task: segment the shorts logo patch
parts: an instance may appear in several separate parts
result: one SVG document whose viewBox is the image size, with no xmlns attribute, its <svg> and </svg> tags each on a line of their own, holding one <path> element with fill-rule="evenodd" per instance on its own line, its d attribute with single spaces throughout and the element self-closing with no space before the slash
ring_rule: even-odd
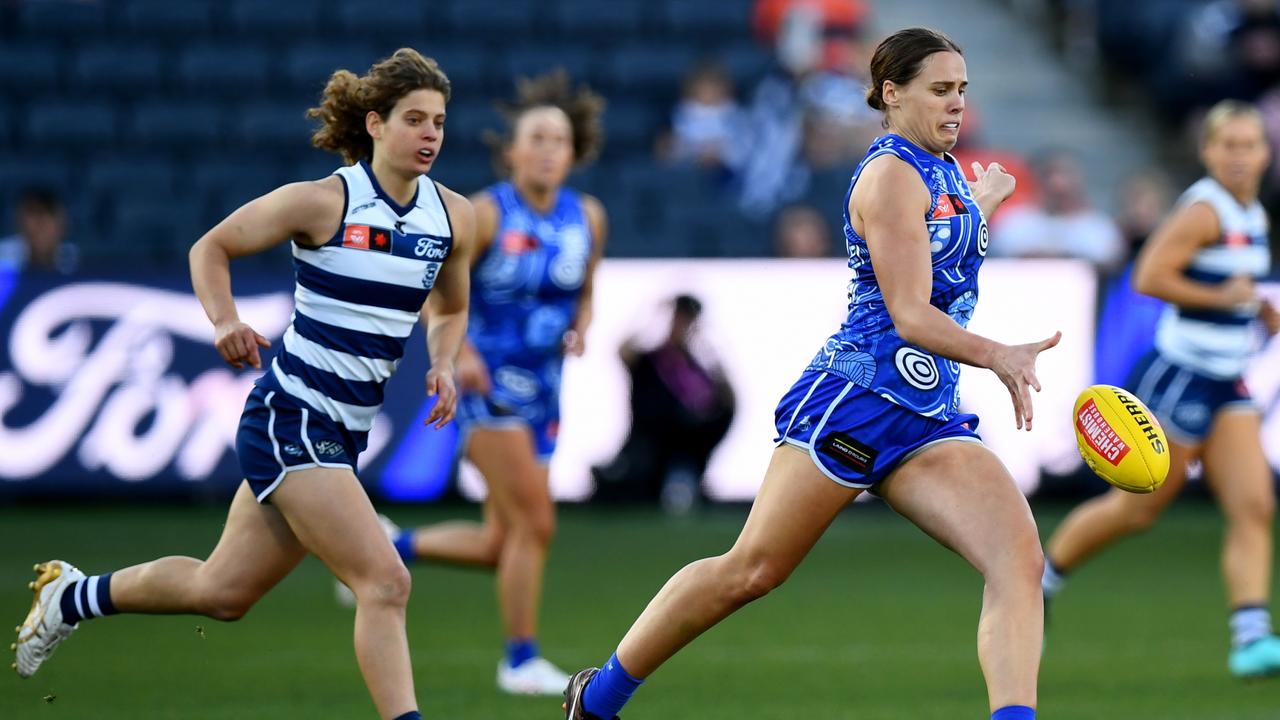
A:
<svg viewBox="0 0 1280 720">
<path fill-rule="evenodd" d="M 285 454 L 296 457 L 300 457 L 304 455 L 303 449 L 297 445 L 293 444 L 285 444 L 281 449 Z"/>
<path fill-rule="evenodd" d="M 844 433 L 836 432 L 828 435 L 823 442 L 820 449 L 848 468 L 865 475 L 870 474 L 874 467 L 878 451 Z"/>
<path fill-rule="evenodd" d="M 315 443 L 314 448 L 318 455 L 326 457 L 330 457 L 338 455 L 343 452 L 343 448 L 340 443 L 332 440 L 321 440 Z"/>
</svg>

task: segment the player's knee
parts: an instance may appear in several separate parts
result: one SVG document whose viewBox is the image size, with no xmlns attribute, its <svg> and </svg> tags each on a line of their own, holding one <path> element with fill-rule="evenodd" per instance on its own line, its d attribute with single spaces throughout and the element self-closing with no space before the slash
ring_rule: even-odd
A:
<svg viewBox="0 0 1280 720">
<path fill-rule="evenodd" d="M 372 604 L 397 607 L 403 607 L 407 605 L 411 591 L 412 581 L 410 573 L 403 563 L 387 563 L 364 579 L 354 584 L 353 589 L 357 596 L 357 602 L 363 604 Z"/>
<path fill-rule="evenodd" d="M 507 533 L 511 536 L 518 536 L 525 540 L 533 542 L 543 547 L 549 546 L 555 534 L 556 526 L 554 508 L 549 507 L 545 508 L 534 508 L 522 513 L 520 517 L 513 519 L 510 529 Z"/>
<path fill-rule="evenodd" d="M 745 604 L 764 596 L 784 583 L 790 574 L 790 569 L 768 557 L 761 557 L 741 566 L 737 573 L 733 595 L 738 602 Z"/>
<path fill-rule="evenodd" d="M 1150 503 L 1145 503 L 1131 509 L 1125 516 L 1126 522 L 1126 529 L 1130 532 L 1144 532 L 1154 526 L 1161 516 L 1165 506 L 1160 504 Z"/>
<path fill-rule="evenodd" d="M 1273 493 L 1267 492 L 1258 494 L 1247 502 L 1237 503 L 1228 514 L 1228 522 L 1258 527 L 1270 527 L 1275 515 L 1276 507 L 1276 501 Z"/>
</svg>

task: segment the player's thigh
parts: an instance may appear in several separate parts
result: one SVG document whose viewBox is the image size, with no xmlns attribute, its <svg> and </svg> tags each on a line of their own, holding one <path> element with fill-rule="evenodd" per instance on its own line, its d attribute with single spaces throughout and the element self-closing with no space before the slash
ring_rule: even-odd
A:
<svg viewBox="0 0 1280 720">
<path fill-rule="evenodd" d="M 296 567 L 307 552 L 280 512 L 272 506 L 259 504 L 247 482 L 242 482 L 232 501 L 221 537 L 202 567 L 202 576 L 216 588 L 233 588 L 252 597 L 260 597 Z"/>
<path fill-rule="evenodd" d="M 744 526 L 729 555 L 737 561 L 750 566 L 764 565 L 778 583 L 782 581 L 803 559 L 841 510 L 854 500 L 863 490 L 838 484 L 822 473 L 806 452 L 788 444 L 782 444 L 775 449 L 763 481 Z"/>
<path fill-rule="evenodd" d="M 1274 513 L 1275 497 L 1272 471 L 1264 455 L 1261 442 L 1261 418 L 1258 412 L 1251 410 L 1229 410 L 1218 413 L 1204 447 L 1203 460 L 1206 480 L 1228 516 L 1257 515 L 1268 518 Z"/>
<path fill-rule="evenodd" d="M 489 493 L 487 503 L 491 516 L 505 529 L 516 523 L 534 521 L 544 525 L 553 522 L 554 509 L 548 482 L 548 467 L 538 461 L 532 433 L 527 427 L 476 428 L 470 433 L 466 455 L 484 477 Z"/>
<path fill-rule="evenodd" d="M 1001 461 L 985 446 L 976 442 L 949 441 L 931 445 L 895 469 L 881 486 L 881 495 L 889 505 L 940 543 L 959 554 L 984 573 L 1003 562 L 1016 557 L 1034 560 L 1041 551 L 1035 521 L 1025 497 Z"/>
<path fill-rule="evenodd" d="M 327 565 L 337 578 L 354 588 L 363 581 L 385 582 L 389 576 L 405 572 L 403 564 L 380 524 L 375 510 L 359 481 L 350 469 L 318 467 L 290 472 L 271 496 L 272 503 L 277 507 L 302 545 Z"/>
</svg>

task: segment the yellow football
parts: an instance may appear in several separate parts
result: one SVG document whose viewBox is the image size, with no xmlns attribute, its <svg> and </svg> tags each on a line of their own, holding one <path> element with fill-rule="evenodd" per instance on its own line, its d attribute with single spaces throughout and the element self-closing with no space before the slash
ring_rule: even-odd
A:
<svg viewBox="0 0 1280 720">
<path fill-rule="evenodd" d="M 1124 389 L 1108 385 L 1092 385 L 1081 392 L 1074 405 L 1074 424 L 1079 451 L 1086 464 L 1097 474 L 1115 487 L 1134 493 L 1152 493 L 1164 483 L 1170 467 L 1169 449 L 1166 435 L 1156 419 L 1141 401 Z"/>
</svg>

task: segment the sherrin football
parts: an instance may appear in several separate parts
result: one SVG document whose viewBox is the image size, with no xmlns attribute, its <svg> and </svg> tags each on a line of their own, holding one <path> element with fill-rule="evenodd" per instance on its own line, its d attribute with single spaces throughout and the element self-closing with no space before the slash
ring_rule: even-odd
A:
<svg viewBox="0 0 1280 720">
<path fill-rule="evenodd" d="M 1074 424 L 1079 451 L 1086 464 L 1097 474 L 1112 485 L 1126 491 L 1144 494 L 1154 492 L 1162 485 L 1169 471 L 1170 461 L 1167 437 L 1159 423 L 1142 402 L 1125 389 L 1108 385 L 1092 385 L 1081 392 L 1074 405 Z"/>
</svg>

